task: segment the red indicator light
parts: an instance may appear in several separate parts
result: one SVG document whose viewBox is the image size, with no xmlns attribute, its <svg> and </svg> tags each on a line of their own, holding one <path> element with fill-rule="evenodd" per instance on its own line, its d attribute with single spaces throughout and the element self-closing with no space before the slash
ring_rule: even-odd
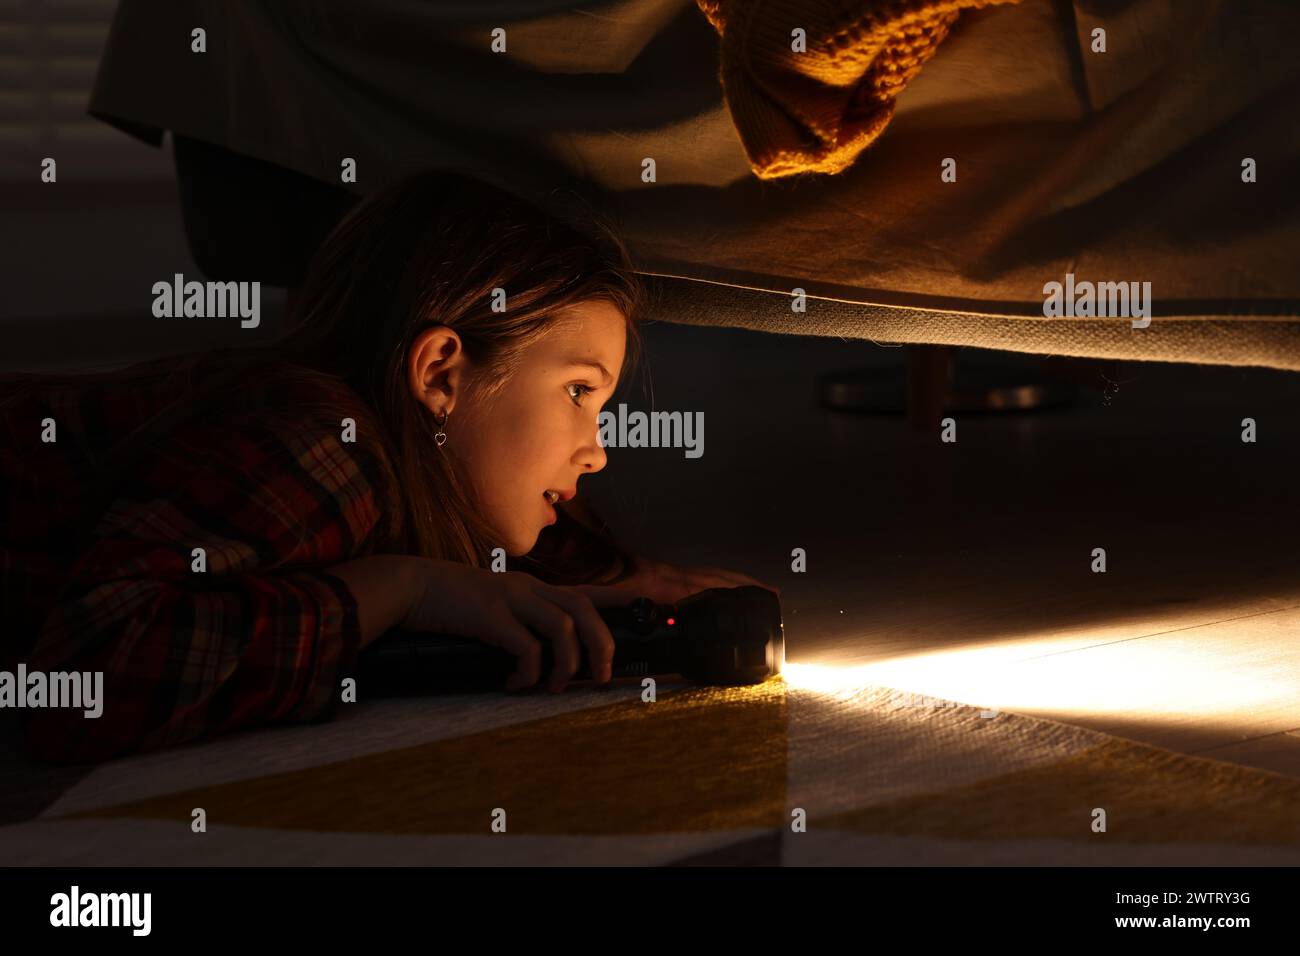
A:
<svg viewBox="0 0 1300 956">
<path fill-rule="evenodd" d="M 672 616 L 667 619 L 667 623 L 670 627 L 671 626 L 675 624 L 675 620 Z"/>
</svg>

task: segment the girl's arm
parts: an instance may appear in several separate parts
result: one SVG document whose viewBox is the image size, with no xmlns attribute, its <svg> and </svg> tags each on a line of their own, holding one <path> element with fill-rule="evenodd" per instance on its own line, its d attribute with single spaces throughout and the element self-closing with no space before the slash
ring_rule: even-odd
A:
<svg viewBox="0 0 1300 956">
<path fill-rule="evenodd" d="M 85 762 L 161 747 L 258 724 L 317 721 L 333 717 L 367 631 L 377 633 L 400 600 L 397 596 L 360 606 L 348 579 L 359 569 L 346 563 L 369 550 L 381 512 L 354 446 L 344 446 L 329 429 L 281 432 L 250 422 L 212 422 L 186 429 L 151 450 L 83 544 L 56 606 L 44 623 L 27 662 L 29 671 L 102 673 L 102 708 L 98 717 L 85 717 L 82 709 L 44 708 L 26 711 L 28 744 L 34 756 L 52 762 Z M 371 582 L 370 565 L 358 573 Z M 342 577 L 328 570 L 343 565 Z"/>
<path fill-rule="evenodd" d="M 424 580 L 421 574 L 423 559 L 405 555 L 386 554 L 361 557 L 329 568 L 328 572 L 346 584 L 358 606 L 361 648 L 365 646 L 403 622 L 410 613 L 412 605 L 424 590 Z"/>
</svg>

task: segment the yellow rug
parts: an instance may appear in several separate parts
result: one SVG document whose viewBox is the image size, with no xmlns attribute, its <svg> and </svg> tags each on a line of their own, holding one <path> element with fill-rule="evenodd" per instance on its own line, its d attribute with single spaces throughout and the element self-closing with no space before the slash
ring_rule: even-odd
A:
<svg viewBox="0 0 1300 956">
<path fill-rule="evenodd" d="M 1300 781 L 1272 773 L 1181 755 L 1064 724 L 1007 713 L 982 718 L 978 709 L 869 686 L 834 695 L 792 688 L 779 679 L 751 688 L 698 688 L 661 683 L 657 701 L 644 703 L 636 686 L 523 697 L 480 695 L 370 702 L 328 725 L 274 729 L 102 765 L 73 786 L 36 821 L 0 828 L 0 841 L 15 864 L 614 863 L 646 864 L 1177 863 L 1283 864 L 1300 862 Z M 191 827 L 198 807 L 206 817 L 206 833 Z"/>
</svg>

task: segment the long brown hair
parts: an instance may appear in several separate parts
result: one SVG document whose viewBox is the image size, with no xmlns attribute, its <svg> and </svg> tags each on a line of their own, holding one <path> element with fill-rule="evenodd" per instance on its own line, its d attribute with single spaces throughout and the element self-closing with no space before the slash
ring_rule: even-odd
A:
<svg viewBox="0 0 1300 956">
<path fill-rule="evenodd" d="M 484 566 L 496 541 L 451 458 L 435 445 L 433 417 L 410 393 L 405 364 L 413 340 L 427 328 L 441 324 L 458 332 L 469 360 L 484 371 L 474 399 L 490 402 L 519 366 L 527 349 L 545 335 L 568 307 L 595 299 L 613 303 L 628 320 L 628 344 L 621 378 L 637 364 L 641 348 L 637 327 L 646 294 L 615 226 L 588 204 L 576 215 L 546 209 L 478 176 L 453 169 L 415 174 L 356 205 L 321 244 L 293 301 L 293 331 L 272 345 L 159 359 L 106 373 L 56 376 L 10 376 L 7 383 L 39 388 L 114 383 L 149 374 L 165 374 L 181 383 L 185 398 L 163 410 L 120 442 L 100 472 L 105 488 L 119 478 L 140 450 L 185 419 L 211 407 L 254 406 L 275 383 L 345 382 L 362 398 L 363 408 L 324 399 L 283 408 L 256 406 L 258 417 L 338 423 L 349 415 L 357 420 L 356 438 L 381 466 L 387 510 L 386 545 L 390 550 Z M 507 309 L 492 311 L 493 289 L 505 289 Z"/>
</svg>

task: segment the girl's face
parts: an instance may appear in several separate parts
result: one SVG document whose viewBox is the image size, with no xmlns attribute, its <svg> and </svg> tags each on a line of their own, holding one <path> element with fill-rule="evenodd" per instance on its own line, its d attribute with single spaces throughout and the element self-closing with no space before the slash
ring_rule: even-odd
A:
<svg viewBox="0 0 1300 956">
<path fill-rule="evenodd" d="M 486 521 L 497 531 L 499 545 L 512 557 L 531 551 L 541 530 L 557 518 L 544 492 L 558 492 L 562 501 L 575 496 L 580 476 L 603 469 L 608 459 L 598 439 L 598 414 L 616 387 L 626 345 L 626 320 L 616 305 L 593 300 L 570 308 L 544 337 L 527 350 L 517 371 L 487 407 L 473 400 L 481 371 L 466 359 L 456 332 L 442 326 L 424 331 L 411 349 L 415 395 L 434 415 L 447 411 L 445 452 L 451 452 L 474 491 Z"/>
</svg>

